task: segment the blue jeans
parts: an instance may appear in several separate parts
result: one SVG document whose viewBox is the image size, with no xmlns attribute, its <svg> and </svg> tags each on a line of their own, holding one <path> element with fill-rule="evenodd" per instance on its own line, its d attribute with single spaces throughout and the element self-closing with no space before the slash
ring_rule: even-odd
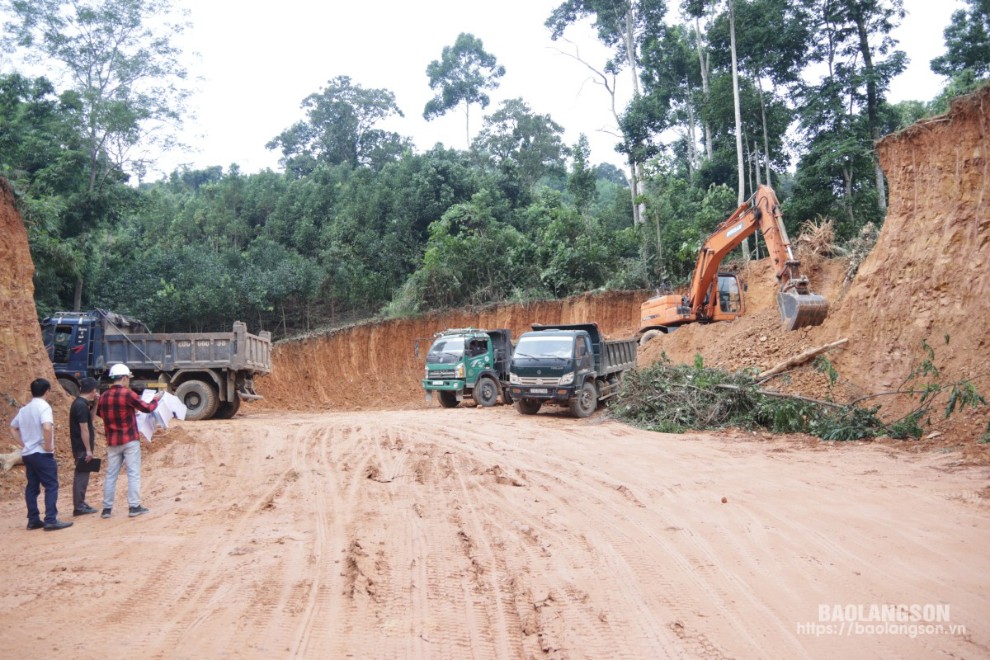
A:
<svg viewBox="0 0 990 660">
<path fill-rule="evenodd" d="M 26 468 L 27 484 L 25 491 L 25 497 L 29 523 L 40 522 L 40 514 L 37 501 L 42 485 L 45 491 L 45 513 L 44 524 L 51 524 L 57 521 L 57 508 L 58 486 L 57 465 L 53 454 L 40 452 L 22 456 L 22 460 Z"/>
<path fill-rule="evenodd" d="M 139 440 L 135 440 L 122 445 L 107 447 L 108 457 L 108 463 L 104 486 L 103 509 L 112 509 L 117 479 L 123 462 L 126 471 L 128 484 L 127 491 L 127 499 L 129 507 L 137 507 L 141 505 L 140 487 L 141 449 Z"/>
</svg>

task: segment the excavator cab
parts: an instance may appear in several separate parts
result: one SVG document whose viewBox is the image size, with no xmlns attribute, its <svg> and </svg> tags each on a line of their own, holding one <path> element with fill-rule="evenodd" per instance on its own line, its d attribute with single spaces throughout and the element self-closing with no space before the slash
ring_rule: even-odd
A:
<svg viewBox="0 0 990 660">
<path fill-rule="evenodd" d="M 734 274 L 728 273 L 719 273 L 717 280 L 718 298 L 718 311 L 723 315 L 732 315 L 727 318 L 735 318 L 743 313 L 743 300 L 738 279 Z M 719 318 L 718 313 L 715 318 Z"/>
</svg>

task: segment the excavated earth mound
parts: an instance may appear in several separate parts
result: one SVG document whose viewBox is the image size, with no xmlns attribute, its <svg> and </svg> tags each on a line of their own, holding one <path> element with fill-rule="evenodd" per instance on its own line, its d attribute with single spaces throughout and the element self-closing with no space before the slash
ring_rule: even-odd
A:
<svg viewBox="0 0 990 660">
<path fill-rule="evenodd" d="M 841 377 L 835 385 L 808 367 L 774 382 L 781 391 L 846 401 L 899 388 L 925 358 L 922 341 L 933 347 L 941 383 L 969 380 L 983 394 L 990 394 L 990 333 L 986 320 L 990 314 L 990 186 L 990 93 L 990 88 L 956 100 L 948 114 L 919 123 L 878 143 L 878 151 L 890 188 L 890 208 L 877 243 L 846 290 L 839 285 L 843 268 L 834 263 L 810 264 L 809 275 L 814 289 L 827 297 L 833 305 L 824 325 L 783 334 L 772 299 L 761 284 L 773 278 L 765 266 L 756 263 L 749 269 L 750 315 L 733 323 L 687 327 L 653 341 L 640 355 L 640 365 L 652 363 L 664 353 L 675 362 L 688 362 L 700 353 L 708 364 L 731 369 L 754 367 L 764 369 L 810 348 L 847 338 L 847 346 L 828 354 Z M 986 429 L 990 413 L 985 406 L 974 412 L 969 409 L 947 421 L 932 418 L 937 433 L 971 445 Z M 884 396 L 874 400 L 888 418 L 896 418 L 917 406 L 917 398 Z"/>
<path fill-rule="evenodd" d="M 57 384 L 53 369 L 44 349 L 34 301 L 33 273 L 34 267 L 30 254 L 26 228 L 14 204 L 14 195 L 9 183 L 0 177 L 0 265 L 0 332 L 0 435 L 0 453 L 8 453 L 14 444 L 7 428 L 20 407 L 31 400 L 30 383 L 40 377 L 48 379 L 53 385 L 53 393 L 49 399 L 54 409 L 57 447 L 68 446 L 66 424 L 70 399 Z M 17 468 L 0 479 L 0 493 L 23 488 L 22 468 Z M 71 471 L 62 469 L 60 477 L 64 483 L 71 478 Z"/>
</svg>

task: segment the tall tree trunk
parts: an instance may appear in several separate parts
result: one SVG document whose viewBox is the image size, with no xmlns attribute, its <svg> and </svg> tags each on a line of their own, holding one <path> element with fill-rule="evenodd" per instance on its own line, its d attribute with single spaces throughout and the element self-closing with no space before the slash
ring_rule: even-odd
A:
<svg viewBox="0 0 990 660">
<path fill-rule="evenodd" d="M 466 147 L 469 151 L 470 147 L 470 137 L 469 122 L 470 116 L 469 111 L 470 107 L 469 103 L 465 100 L 465 107 L 466 129 Z"/>
<path fill-rule="evenodd" d="M 709 78 L 709 58 L 707 53 L 703 52 L 701 41 L 702 39 L 700 25 L 700 19 L 695 18 L 696 41 L 696 48 L 699 60 L 699 64 L 702 81 L 703 98 L 707 104 L 710 95 Z M 709 161 L 713 157 L 712 134 L 711 125 L 709 121 L 703 120 L 704 127 L 706 156 Z"/>
<path fill-rule="evenodd" d="M 640 96 L 640 89 L 635 40 L 635 3 L 631 2 L 625 14 L 625 28 L 623 36 L 626 50 L 627 62 L 631 75 L 634 98 Z M 642 163 L 634 163 L 630 160 L 633 188 L 632 192 L 633 202 L 634 225 L 642 224 L 645 220 L 645 205 L 639 201 L 642 193 L 641 186 L 645 177 Z"/>
<path fill-rule="evenodd" d="M 83 290 L 83 284 L 84 284 L 82 275 L 77 275 L 75 283 L 73 305 L 73 311 L 77 312 L 81 312 L 81 302 Z"/>
<path fill-rule="evenodd" d="M 851 166 L 850 164 L 845 164 L 842 169 L 845 188 L 845 204 L 850 226 L 855 226 L 855 218 L 853 210 L 853 178 Z"/>
<path fill-rule="evenodd" d="M 879 129 L 879 96 L 876 78 L 876 72 L 872 60 L 872 55 L 868 39 L 869 36 L 863 11 L 856 11 L 855 19 L 859 41 L 859 49 L 863 59 L 867 89 L 867 113 L 872 143 L 871 148 L 871 155 L 875 170 L 878 208 L 882 214 L 886 213 L 886 198 L 883 174 L 876 154 L 875 145 L 880 138 Z"/>
<path fill-rule="evenodd" d="M 729 0 L 729 7 L 730 44 L 731 56 L 736 140 L 738 183 L 737 204 L 742 205 L 745 200 L 745 175 L 743 161 L 743 151 L 741 113 L 738 77 L 738 69 L 734 21 L 734 0 Z M 749 250 L 748 241 L 744 241 L 742 245 L 744 261 L 749 261 Z"/>
<path fill-rule="evenodd" d="M 696 120 L 692 103 L 688 102 L 686 106 L 688 114 L 688 129 L 687 133 L 688 149 L 689 178 L 693 183 L 695 176 L 699 163 L 697 146 L 696 125 Z"/>
<path fill-rule="evenodd" d="M 770 172 L 767 120 L 764 94 L 762 86 L 762 81 L 760 76 L 756 76 L 759 93 L 764 146 L 765 180 L 767 186 L 772 187 Z"/>
</svg>

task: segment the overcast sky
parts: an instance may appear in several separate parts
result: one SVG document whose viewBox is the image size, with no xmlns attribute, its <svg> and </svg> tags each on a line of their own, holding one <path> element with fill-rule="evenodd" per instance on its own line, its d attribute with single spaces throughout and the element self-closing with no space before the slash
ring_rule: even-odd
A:
<svg viewBox="0 0 990 660">
<path fill-rule="evenodd" d="M 590 138 L 592 162 L 623 162 L 612 146 L 616 143 L 609 96 L 584 66 L 564 53 L 576 53 L 574 44 L 552 41 L 543 21 L 562 0 L 505 0 L 495 3 L 472 0 L 370 0 L 343 2 L 228 0 L 175 0 L 189 9 L 192 26 L 183 39 L 184 48 L 199 55 L 189 63 L 190 74 L 198 78 L 190 106 L 197 116 L 187 121 L 183 138 L 193 149 L 164 154 L 158 165 L 164 173 L 183 163 L 195 168 L 236 163 L 245 173 L 278 167 L 279 152 L 266 150 L 264 144 L 304 116 L 300 104 L 303 98 L 322 89 L 331 78 L 345 74 L 363 88 L 384 88 L 393 92 L 404 116 L 387 127 L 413 139 L 420 151 L 440 142 L 455 148 L 466 148 L 464 113 L 460 109 L 427 123 L 422 117 L 423 108 L 432 95 L 424 69 L 462 32 L 473 33 L 507 70 L 486 112 L 491 113 L 505 99 L 521 97 L 535 112 L 548 114 L 565 129 L 565 142 L 574 144 L 582 132 Z M 930 100 L 940 89 L 940 79 L 929 71 L 929 60 L 943 52 L 942 32 L 960 1 L 904 0 L 908 15 L 896 35 L 911 61 L 909 70 L 892 83 L 891 100 Z M 608 57 L 587 25 L 572 29 L 565 35 L 580 44 L 580 56 L 598 64 Z M 617 89 L 626 99 L 631 85 L 628 74 L 619 76 Z M 472 137 L 480 127 L 482 112 L 474 105 L 471 120 Z"/>
</svg>

